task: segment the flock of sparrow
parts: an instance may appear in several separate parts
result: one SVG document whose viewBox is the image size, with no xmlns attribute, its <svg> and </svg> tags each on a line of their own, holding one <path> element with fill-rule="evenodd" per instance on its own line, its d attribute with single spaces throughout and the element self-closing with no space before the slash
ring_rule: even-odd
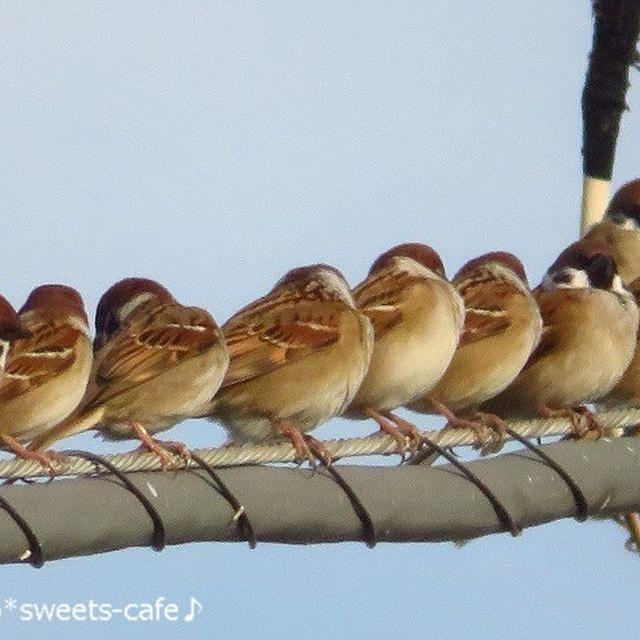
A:
<svg viewBox="0 0 640 640">
<path fill-rule="evenodd" d="M 20 457 L 34 458 L 53 470 L 51 443 L 87 429 L 99 429 L 109 439 L 136 438 L 170 465 L 172 453 L 189 454 L 184 444 L 155 440 L 154 435 L 186 418 L 207 416 L 219 421 L 237 443 L 289 437 L 300 457 L 312 457 L 309 431 L 334 416 L 374 420 L 405 449 L 420 436 L 413 424 L 392 413 L 399 407 L 446 416 L 451 426 L 473 427 L 480 434 L 513 416 L 566 415 L 598 427 L 584 404 L 629 405 L 640 403 L 640 351 L 636 344 L 639 314 L 635 296 L 640 296 L 640 179 L 624 185 L 613 198 L 602 220 L 581 240 L 564 249 L 535 290 L 530 291 L 522 264 L 509 252 L 488 253 L 465 264 L 450 282 L 437 253 L 426 245 L 411 243 L 391 248 L 374 262 L 367 277 L 353 291 L 337 269 L 323 264 L 290 270 L 267 294 L 243 308 L 219 328 L 207 310 L 180 305 L 165 287 L 149 279 L 131 278 L 120 281 L 105 292 L 97 307 L 93 345 L 82 299 L 74 288 L 48 284 L 34 289 L 18 313 L 0 298 L 0 440 Z"/>
</svg>

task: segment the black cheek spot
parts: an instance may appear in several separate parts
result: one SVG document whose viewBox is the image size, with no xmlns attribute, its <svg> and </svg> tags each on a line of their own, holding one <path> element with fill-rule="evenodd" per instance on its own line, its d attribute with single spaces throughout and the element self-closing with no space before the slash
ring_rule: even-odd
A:
<svg viewBox="0 0 640 640">
<path fill-rule="evenodd" d="M 614 262 L 609 256 L 602 254 L 598 254 L 591 259 L 587 267 L 588 274 L 590 283 L 593 287 L 608 290 L 612 285 L 613 279 L 616 274 L 616 267 Z"/>
<path fill-rule="evenodd" d="M 560 272 L 560 273 L 554 275 L 552 279 L 554 283 L 559 284 L 569 284 L 571 281 L 571 275 L 568 273 L 564 272 Z"/>
</svg>

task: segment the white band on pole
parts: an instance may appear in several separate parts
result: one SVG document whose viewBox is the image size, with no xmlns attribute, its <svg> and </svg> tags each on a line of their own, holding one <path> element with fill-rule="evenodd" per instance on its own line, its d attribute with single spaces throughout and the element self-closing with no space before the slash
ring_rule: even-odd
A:
<svg viewBox="0 0 640 640">
<path fill-rule="evenodd" d="M 602 179 L 584 175 L 583 186 L 580 235 L 583 236 L 590 227 L 601 220 L 608 204 L 610 195 L 610 180 Z"/>
</svg>

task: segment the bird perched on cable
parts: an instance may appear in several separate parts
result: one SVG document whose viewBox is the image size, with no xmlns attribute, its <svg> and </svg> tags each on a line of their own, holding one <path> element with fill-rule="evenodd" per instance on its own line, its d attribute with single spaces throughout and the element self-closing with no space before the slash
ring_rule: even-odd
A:
<svg viewBox="0 0 640 640">
<path fill-rule="evenodd" d="M 7 299 L 0 295 L 0 381 L 4 371 L 8 353 L 10 349 L 12 342 L 19 338 L 25 338 L 29 336 L 29 332 L 24 328 L 19 316 L 16 311 Z"/>
<path fill-rule="evenodd" d="M 586 238 L 602 242 L 608 246 L 617 264 L 619 273 L 624 283 L 636 297 L 636 301 L 640 301 L 640 179 L 636 179 L 622 186 L 616 193 L 606 209 L 603 220 L 595 224 L 586 234 Z M 616 386 L 603 398 L 598 401 L 599 406 L 608 407 L 619 405 L 626 406 L 640 406 L 640 344 L 637 343 L 633 360 Z M 640 519 L 637 513 L 624 515 L 637 548 L 640 549 Z"/>
<path fill-rule="evenodd" d="M 581 406 L 605 396 L 617 383 L 630 363 L 635 349 L 639 314 L 634 297 L 623 285 L 607 247 L 589 240 L 582 240 L 571 245 L 563 251 L 547 272 L 535 293 L 543 317 L 543 331 L 542 340 L 515 381 L 499 395 L 482 406 L 488 410 L 503 416 L 564 415 L 572 418 L 577 427 L 580 413 L 586 415 L 591 427 L 597 427 L 592 415 Z"/>
<path fill-rule="evenodd" d="M 438 254 L 429 246 L 416 243 L 408 243 L 397 246 L 382 254 L 373 264 L 366 279 L 354 289 L 353 295 L 358 308 L 372 323 L 375 333 L 373 356 L 367 373 L 357 393 L 344 413 L 349 418 L 372 417 L 382 429 L 396 437 L 403 451 L 405 435 L 412 441 L 417 439 L 416 432 L 407 428 L 408 423 L 389 412 L 430 391 L 442 376 L 449 365 L 457 346 L 464 319 L 464 303 L 453 285 L 446 280 L 442 262 Z"/>
<path fill-rule="evenodd" d="M 423 397 L 409 404 L 410 409 L 420 412 L 444 414 L 452 427 L 471 427 L 480 433 L 482 426 L 472 421 L 481 403 L 502 391 L 514 380 L 540 340 L 542 323 L 537 303 L 529 289 L 524 269 L 520 261 L 512 254 L 504 252 L 491 252 L 470 260 L 461 268 L 452 281 L 464 302 L 466 315 L 459 343 L 450 365 L 436 386 Z"/>
<path fill-rule="evenodd" d="M 603 220 L 592 227 L 585 236 L 585 240 L 604 244 L 610 252 L 617 266 L 622 281 L 635 296 L 637 301 L 640 297 L 640 179 L 636 179 L 622 186 L 615 194 L 605 212 Z M 612 391 L 598 402 L 604 406 L 611 406 L 616 404 L 633 405 L 640 403 L 640 350 L 636 346 L 636 353 L 632 362 L 623 377 Z"/>
<path fill-rule="evenodd" d="M 626 286 L 635 296 L 637 302 L 640 297 L 640 179 L 636 179 L 622 186 L 615 194 L 605 212 L 603 220 L 595 224 L 588 232 L 584 240 L 603 243 L 609 250 L 617 265 L 619 275 Z M 636 346 L 636 355 L 623 377 L 612 391 L 598 402 L 604 406 L 611 406 L 617 404 L 632 405 L 640 403 L 640 353 Z"/>
<path fill-rule="evenodd" d="M 231 359 L 226 377 L 212 404 L 210 414 L 226 427 L 234 441 L 253 442 L 285 437 L 291 440 L 300 459 L 312 458 L 308 444 L 312 439 L 301 435 L 344 411 L 357 391 L 367 371 L 373 349 L 373 329 L 368 318 L 358 311 L 348 284 L 338 269 L 320 264 L 293 269 L 280 279 L 269 293 L 237 312 L 222 327 Z"/>
<path fill-rule="evenodd" d="M 33 290 L 19 312 L 19 327 L 15 327 L 15 319 L 9 310 L 3 308 L 3 315 L 8 314 L 9 329 L 14 338 L 5 354 L 5 366 L 0 382 L 0 439 L 20 457 L 36 459 L 51 469 L 50 456 L 29 451 L 21 444 L 45 433 L 74 411 L 85 393 L 92 364 L 92 350 L 87 317 L 82 299 L 76 290 L 62 285 L 53 284 L 40 286 Z"/>
<path fill-rule="evenodd" d="M 640 406 L 640 344 L 637 340 L 633 358 L 622 377 L 611 391 L 598 400 L 598 405 L 605 407 L 622 406 Z M 634 296 L 637 304 L 640 304 L 640 277 L 630 283 L 627 287 Z M 640 332 L 636 338 L 640 340 Z"/>
<path fill-rule="evenodd" d="M 172 462 L 167 449 L 188 455 L 185 446 L 179 443 L 161 443 L 151 436 L 189 417 L 201 415 L 222 382 L 229 360 L 222 335 L 212 316 L 205 309 L 182 306 L 168 290 L 153 280 L 138 278 L 127 278 L 116 283 L 105 292 L 98 305 L 95 320 L 94 363 L 87 392 L 78 410 L 67 420 L 33 442 L 31 447 L 42 448 L 60 438 L 92 428 L 98 427 L 106 439 L 139 438 L 144 446 L 158 455 L 166 465 Z"/>
<path fill-rule="evenodd" d="M 584 239 L 593 242 L 601 243 L 607 246 L 616 264 L 618 273 L 626 286 L 640 276 L 640 178 L 624 184 L 614 195 L 606 210 L 602 221 L 598 222 L 589 229 Z"/>
</svg>

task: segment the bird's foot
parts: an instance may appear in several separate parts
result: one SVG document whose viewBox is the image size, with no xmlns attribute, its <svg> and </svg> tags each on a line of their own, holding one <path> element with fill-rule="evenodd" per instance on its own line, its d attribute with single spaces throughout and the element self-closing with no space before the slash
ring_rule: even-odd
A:
<svg viewBox="0 0 640 640">
<path fill-rule="evenodd" d="M 473 448 L 480 449 L 486 446 L 490 438 L 486 426 L 482 421 L 470 419 L 461 418 L 456 415 L 447 407 L 443 404 L 434 400 L 430 400 L 435 411 L 447 419 L 447 423 L 446 427 L 454 429 L 469 429 L 473 430 L 476 436 L 476 442 Z"/>
<path fill-rule="evenodd" d="M 381 433 L 391 436 L 397 444 L 396 451 L 401 457 L 401 464 L 405 459 L 405 455 L 408 444 L 408 439 L 402 432 L 395 421 L 370 408 L 365 411 L 366 415 L 372 418 L 378 425 Z"/>
<path fill-rule="evenodd" d="M 171 441 L 163 441 L 155 440 L 142 425 L 134 422 L 133 427 L 136 437 L 140 440 L 141 444 L 138 450 L 146 450 L 156 455 L 160 460 L 163 469 L 179 469 L 180 467 L 175 460 L 175 456 L 181 457 L 188 462 L 192 459 L 187 446 L 182 443 Z"/>
<path fill-rule="evenodd" d="M 566 408 L 554 409 L 543 405 L 538 411 L 541 416 L 548 418 L 566 418 L 570 420 L 572 425 L 572 436 L 576 439 L 597 439 L 604 435 L 604 430 L 592 412 L 584 406 L 578 406 L 570 408 Z"/>
<path fill-rule="evenodd" d="M 413 455 L 421 448 L 424 443 L 423 435 L 416 425 L 392 413 L 388 413 L 387 415 L 397 427 L 400 432 L 406 439 L 408 446 L 409 452 Z"/>
<path fill-rule="evenodd" d="M 14 437 L 6 435 L 0 435 L 0 438 L 18 458 L 26 460 L 34 460 L 40 463 L 53 477 L 57 472 L 52 461 L 59 461 L 62 456 L 50 450 L 44 451 L 36 451 L 28 448 L 21 443 Z"/>
<path fill-rule="evenodd" d="M 493 431 L 493 437 L 482 447 L 482 454 L 496 453 L 502 449 L 507 439 L 509 428 L 506 422 L 496 414 L 477 411 L 472 418 L 482 423 Z"/>
</svg>

